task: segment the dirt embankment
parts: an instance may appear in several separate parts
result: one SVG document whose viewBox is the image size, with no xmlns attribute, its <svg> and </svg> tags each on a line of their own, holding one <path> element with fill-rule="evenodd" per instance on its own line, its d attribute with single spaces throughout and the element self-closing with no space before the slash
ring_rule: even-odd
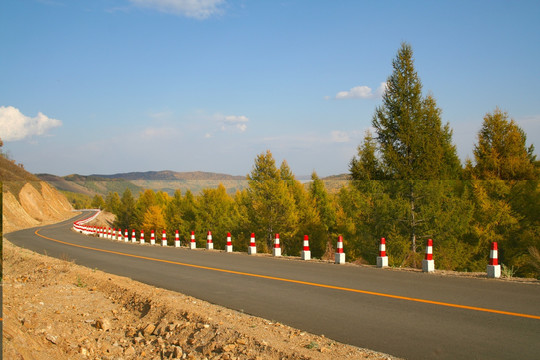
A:
<svg viewBox="0 0 540 360">
<path fill-rule="evenodd" d="M 174 292 L 156 288 L 125 278 L 78 266 L 69 261 L 50 258 L 19 248 L 6 241 L 4 245 L 4 358 L 19 359 L 193 359 L 384 359 L 392 358 L 386 355 L 338 343 L 323 336 L 316 336 L 273 321 L 257 318 Z"/>
<path fill-rule="evenodd" d="M 45 182 L 31 182 L 17 187 L 9 186 L 4 186 L 2 217 L 4 233 L 40 225 L 48 224 L 67 219 L 74 216 L 72 207 L 65 196 Z M 19 190 L 17 193 L 13 194 L 14 189 Z"/>
</svg>

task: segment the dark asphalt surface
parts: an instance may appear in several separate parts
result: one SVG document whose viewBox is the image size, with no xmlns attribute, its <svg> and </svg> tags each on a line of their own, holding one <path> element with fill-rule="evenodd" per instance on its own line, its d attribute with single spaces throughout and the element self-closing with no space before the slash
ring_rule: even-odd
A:
<svg viewBox="0 0 540 360">
<path fill-rule="evenodd" d="M 410 359 L 540 359 L 540 319 L 534 319 L 392 298 L 375 295 L 247 276 L 160 262 L 85 249 L 55 242 L 35 235 L 36 228 L 6 234 L 6 238 L 16 245 L 55 257 L 72 260 L 78 264 L 134 279 L 141 282 L 175 291 L 250 314 L 279 322 L 346 343 Z M 540 316 L 540 285 L 502 281 L 491 279 L 473 279 L 376 268 L 299 261 L 236 253 L 228 254 L 223 252 L 133 244 L 86 236 L 70 231 L 73 219 L 63 223 L 40 228 L 39 234 L 69 243 L 152 258 L 242 272 L 427 300 L 530 315 Z"/>
</svg>

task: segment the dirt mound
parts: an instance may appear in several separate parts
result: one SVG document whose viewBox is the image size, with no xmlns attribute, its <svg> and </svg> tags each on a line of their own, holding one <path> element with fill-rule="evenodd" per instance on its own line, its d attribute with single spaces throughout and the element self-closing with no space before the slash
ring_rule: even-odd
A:
<svg viewBox="0 0 540 360">
<path fill-rule="evenodd" d="M 72 207 L 64 195 L 60 193 L 45 182 L 39 182 L 39 184 L 27 183 L 18 187 L 20 190 L 16 195 L 9 191 L 14 189 L 14 187 L 4 187 L 2 216 L 4 233 L 40 225 L 48 224 L 67 219 L 73 216 Z"/>
<path fill-rule="evenodd" d="M 4 357 L 11 359 L 165 359 L 353 359 L 390 359 L 387 355 L 338 343 L 323 336 L 316 336 L 279 323 L 247 315 L 174 292 L 156 288 L 125 278 L 78 266 L 70 262 L 47 257 L 19 248 L 4 240 L 5 247 L 4 266 Z"/>
<path fill-rule="evenodd" d="M 104 227 L 112 227 L 115 220 L 116 220 L 116 216 L 113 214 L 109 212 L 105 211 L 101 211 L 97 217 L 91 221 L 86 224 L 87 225 L 91 226 Z"/>
<path fill-rule="evenodd" d="M 3 210 L 2 208 L 3 231 L 6 233 L 20 229 L 31 227 L 39 225 L 39 221 L 31 217 L 25 210 L 21 205 L 17 199 L 12 193 L 8 192 L 3 192 Z"/>
<path fill-rule="evenodd" d="M 2 189 L 3 194 L 2 209 L 3 232 L 5 233 L 35 226 L 56 222 L 67 219 L 73 216 L 72 207 L 64 195 L 59 192 L 48 184 L 25 170 L 23 164 L 18 164 L 13 160 L 6 158 L 4 154 L 0 154 L 0 180 L 3 186 Z"/>
</svg>

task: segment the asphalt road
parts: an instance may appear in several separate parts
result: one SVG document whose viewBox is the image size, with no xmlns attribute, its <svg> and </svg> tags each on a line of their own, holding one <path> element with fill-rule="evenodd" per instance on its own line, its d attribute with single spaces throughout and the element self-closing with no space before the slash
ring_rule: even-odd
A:
<svg viewBox="0 0 540 360">
<path fill-rule="evenodd" d="M 86 236 L 70 231 L 73 219 L 64 223 L 6 234 L 6 238 L 16 245 L 55 257 L 72 260 L 78 264 L 134 279 L 141 282 L 175 291 L 250 314 L 279 322 L 346 343 L 410 359 L 540 359 L 540 285 L 502 281 L 493 279 L 473 279 L 412 272 L 274 258 L 266 256 L 249 256 L 243 253 L 235 253 L 133 244 Z"/>
</svg>

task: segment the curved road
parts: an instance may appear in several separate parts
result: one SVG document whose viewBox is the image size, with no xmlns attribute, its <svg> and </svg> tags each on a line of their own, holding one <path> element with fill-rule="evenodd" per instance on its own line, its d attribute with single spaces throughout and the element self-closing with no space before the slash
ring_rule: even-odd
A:
<svg viewBox="0 0 540 360">
<path fill-rule="evenodd" d="M 282 323 L 346 343 L 412 359 L 538 359 L 540 355 L 540 285 L 502 281 L 491 279 L 471 279 L 413 272 L 272 258 L 267 256 L 249 256 L 243 253 L 228 254 L 223 252 L 133 244 L 86 236 L 70 231 L 72 220 L 59 224 L 11 233 L 4 236 L 16 245 L 55 257 L 73 260 L 78 264 L 134 279 L 141 282 L 179 292 L 217 304 Z"/>
</svg>

